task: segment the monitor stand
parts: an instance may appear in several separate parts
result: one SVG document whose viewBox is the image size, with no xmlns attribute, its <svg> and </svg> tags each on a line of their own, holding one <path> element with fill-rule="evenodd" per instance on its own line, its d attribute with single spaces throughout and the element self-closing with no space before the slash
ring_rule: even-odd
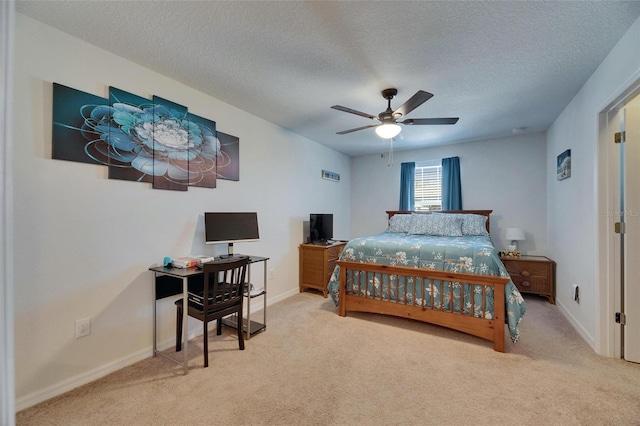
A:
<svg viewBox="0 0 640 426">
<path fill-rule="evenodd" d="M 223 259 L 232 259 L 234 256 L 233 243 L 228 243 L 228 254 L 226 255 L 221 255 L 220 258 Z"/>
<path fill-rule="evenodd" d="M 248 256 L 246 256 L 241 254 L 233 254 L 233 243 L 229 243 L 229 245 L 227 249 L 227 254 L 224 254 L 220 255 L 220 259 L 232 259 L 230 260 L 237 259 L 241 259 Z"/>
<path fill-rule="evenodd" d="M 240 260 L 249 257 L 248 255 L 236 254 L 234 256 L 233 243 L 228 243 L 228 254 L 226 255 L 220 255 L 219 259 L 226 259 L 231 261 L 236 260 Z"/>
</svg>

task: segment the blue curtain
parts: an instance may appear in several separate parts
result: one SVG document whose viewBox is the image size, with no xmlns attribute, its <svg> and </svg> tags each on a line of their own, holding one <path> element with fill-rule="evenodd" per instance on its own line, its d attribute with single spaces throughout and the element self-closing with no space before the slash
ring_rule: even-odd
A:
<svg viewBox="0 0 640 426">
<path fill-rule="evenodd" d="M 415 162 L 408 162 L 404 163 L 401 163 L 400 188 L 399 210 L 413 211 L 415 207 L 415 191 L 414 187 L 415 173 Z"/>
<path fill-rule="evenodd" d="M 459 157 L 443 158 L 442 161 L 442 210 L 462 210 L 461 184 L 460 173 L 460 168 Z"/>
</svg>

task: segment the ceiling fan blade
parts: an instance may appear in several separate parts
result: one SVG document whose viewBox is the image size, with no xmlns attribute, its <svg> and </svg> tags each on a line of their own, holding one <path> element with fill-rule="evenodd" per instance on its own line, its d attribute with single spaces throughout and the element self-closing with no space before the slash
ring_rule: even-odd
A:
<svg viewBox="0 0 640 426">
<path fill-rule="evenodd" d="M 411 125 L 449 125 L 457 123 L 459 119 L 458 117 L 454 118 L 425 118 L 407 119 L 401 122 L 402 124 Z"/>
<path fill-rule="evenodd" d="M 372 119 L 377 121 L 378 117 L 367 113 L 362 112 L 349 108 L 338 105 L 335 105 L 330 108 L 345 112 L 361 116 L 367 118 Z"/>
<path fill-rule="evenodd" d="M 415 94 L 400 107 L 394 111 L 394 115 L 397 113 L 403 114 L 400 116 L 405 116 L 416 108 L 418 107 L 431 98 L 434 95 L 425 91 L 420 90 Z"/>
<path fill-rule="evenodd" d="M 373 127 L 377 127 L 379 125 L 377 124 L 371 124 L 373 125 L 369 125 L 351 129 L 343 131 L 337 132 L 337 134 L 341 135 L 357 131 Z"/>
</svg>

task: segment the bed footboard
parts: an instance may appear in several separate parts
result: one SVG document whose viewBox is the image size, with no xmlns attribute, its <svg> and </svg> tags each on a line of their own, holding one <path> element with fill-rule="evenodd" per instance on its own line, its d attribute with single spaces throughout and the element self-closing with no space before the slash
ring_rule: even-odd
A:
<svg viewBox="0 0 640 426">
<path fill-rule="evenodd" d="M 505 352 L 504 328 L 505 324 L 505 285 L 511 280 L 507 277 L 456 273 L 444 271 L 344 261 L 337 261 L 340 268 L 339 309 L 339 316 L 346 316 L 347 311 L 368 312 L 407 318 L 442 326 L 482 338 L 494 342 L 494 351 Z"/>
</svg>

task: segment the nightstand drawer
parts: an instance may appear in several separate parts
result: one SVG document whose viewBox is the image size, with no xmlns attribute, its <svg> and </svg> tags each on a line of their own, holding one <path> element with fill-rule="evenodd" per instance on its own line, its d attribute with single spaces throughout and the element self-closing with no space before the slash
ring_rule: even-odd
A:
<svg viewBox="0 0 640 426">
<path fill-rule="evenodd" d="M 549 280 L 545 277 L 535 277 L 518 275 L 509 273 L 515 285 L 521 290 L 533 292 L 546 292 L 549 287 Z"/>
</svg>

